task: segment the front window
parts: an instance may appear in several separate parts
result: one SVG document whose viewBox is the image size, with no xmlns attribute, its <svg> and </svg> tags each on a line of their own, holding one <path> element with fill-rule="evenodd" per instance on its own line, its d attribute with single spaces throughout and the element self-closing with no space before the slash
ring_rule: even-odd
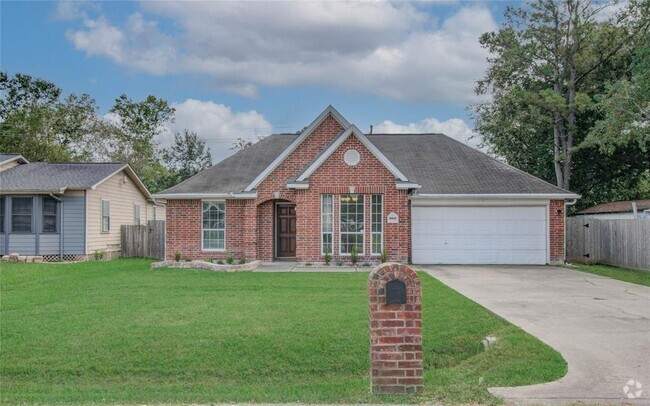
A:
<svg viewBox="0 0 650 406">
<path fill-rule="evenodd" d="M 334 206 L 333 195 L 329 194 L 325 195 L 322 195 L 321 216 L 322 254 L 328 253 L 333 255 L 333 232 L 334 210 Z"/>
<path fill-rule="evenodd" d="M 365 255 L 364 245 L 364 231 L 365 225 L 364 216 L 365 212 L 364 205 L 364 195 L 347 194 L 349 195 L 340 195 L 340 254 L 352 254 L 352 247 L 356 247 L 356 250 L 359 255 Z"/>
<path fill-rule="evenodd" d="M 110 200 L 102 199 L 101 202 L 101 217 L 102 215 L 101 222 L 102 220 L 101 227 L 101 232 L 106 233 L 110 232 Z"/>
<path fill-rule="evenodd" d="M 12 232 L 32 232 L 32 223 L 33 201 L 33 197 L 12 197 Z"/>
<path fill-rule="evenodd" d="M 383 195 L 372 195 L 371 200 L 371 254 L 375 255 L 379 255 L 382 253 L 383 245 Z"/>
<path fill-rule="evenodd" d="M 225 202 L 208 201 L 204 201 L 203 204 L 202 228 L 203 244 L 203 250 L 225 250 Z"/>
<path fill-rule="evenodd" d="M 134 204 L 134 225 L 138 225 L 138 227 L 141 223 L 140 208 L 140 204 Z"/>
<path fill-rule="evenodd" d="M 57 233 L 57 200 L 51 197 L 43 197 L 42 224 L 42 232 L 47 233 Z"/>
</svg>

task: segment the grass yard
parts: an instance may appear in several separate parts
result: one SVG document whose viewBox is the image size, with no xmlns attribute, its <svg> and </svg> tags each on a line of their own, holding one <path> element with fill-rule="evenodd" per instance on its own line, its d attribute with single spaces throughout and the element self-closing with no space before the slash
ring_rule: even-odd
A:
<svg viewBox="0 0 650 406">
<path fill-rule="evenodd" d="M 596 265 L 574 264 L 572 267 L 580 271 L 594 274 L 641 285 L 650 286 L 650 271 L 645 271 L 611 266 L 607 265 Z"/>
<path fill-rule="evenodd" d="M 566 373 L 566 363 L 557 352 L 425 274 L 422 273 L 425 364 L 425 393 L 421 398 L 399 399 L 369 395 L 366 273 L 225 273 L 173 269 L 149 269 L 149 260 L 115 260 L 110 262 L 69 264 L 2 264 L 0 269 L 1 317 L 0 404 L 107 403 L 135 404 L 235 402 L 305 402 L 334 403 L 403 401 L 494 404 L 500 402 L 487 392 L 487 387 L 531 384 L 558 379 Z M 494 349 L 484 353 L 480 342 L 487 335 L 495 335 L 500 339 Z"/>
</svg>

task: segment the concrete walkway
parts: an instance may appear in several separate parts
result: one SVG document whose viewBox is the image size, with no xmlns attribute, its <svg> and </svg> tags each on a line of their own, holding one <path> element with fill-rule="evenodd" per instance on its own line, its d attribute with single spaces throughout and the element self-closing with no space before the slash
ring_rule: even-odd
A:
<svg viewBox="0 0 650 406">
<path fill-rule="evenodd" d="M 375 265 L 365 266 L 361 264 L 357 266 L 350 266 L 348 263 L 342 266 L 338 266 L 334 263 L 332 263 L 328 266 L 321 264 L 314 264 L 307 267 L 304 263 L 290 262 L 267 262 L 269 263 L 264 263 L 253 272 L 364 272 L 369 273 L 373 269 Z"/>
<path fill-rule="evenodd" d="M 559 351 L 568 362 L 568 375 L 553 383 L 511 388 L 491 388 L 491 392 L 516 404 L 535 403 L 560 403 L 580 401 L 602 404 L 650 405 L 650 288 L 564 268 L 540 266 L 421 266 L 423 270 L 452 288 L 537 337 Z M 642 393 L 635 399 L 628 399 L 623 390 L 629 380 L 640 381 Z M 628 387 L 628 394 L 639 390 Z"/>
</svg>

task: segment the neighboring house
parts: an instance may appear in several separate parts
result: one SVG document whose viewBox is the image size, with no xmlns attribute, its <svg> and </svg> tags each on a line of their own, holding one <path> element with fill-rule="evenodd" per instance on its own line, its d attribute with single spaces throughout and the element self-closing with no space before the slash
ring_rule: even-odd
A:
<svg viewBox="0 0 650 406">
<path fill-rule="evenodd" d="M 564 258 L 565 201 L 578 196 L 498 161 L 481 152 L 441 134 L 364 134 L 330 106 L 299 134 L 272 135 L 154 197 L 167 199 L 167 226 L 166 257 L 171 259 L 178 250 L 184 258 L 203 259 L 225 258 L 229 253 L 236 258 L 273 260 L 324 261 L 324 252 L 330 252 L 334 261 L 349 261 L 354 246 L 361 262 L 378 260 L 385 249 L 388 260 L 419 263 L 496 264 L 532 264 L 561 263 Z"/>
<path fill-rule="evenodd" d="M 638 200 L 634 201 L 619 201 L 599 204 L 585 209 L 577 213 L 576 215 L 587 216 L 599 219 L 650 219 L 650 200 Z"/>
<path fill-rule="evenodd" d="M 103 251 L 108 258 L 120 254 L 120 226 L 124 224 L 146 224 L 147 219 L 165 219 L 165 207 L 155 201 L 128 164 L 116 163 L 30 163 L 19 155 L 0 154 L 0 254 L 18 253 L 22 255 L 42 255 L 47 260 L 73 260 L 91 257 L 95 252 Z"/>
</svg>

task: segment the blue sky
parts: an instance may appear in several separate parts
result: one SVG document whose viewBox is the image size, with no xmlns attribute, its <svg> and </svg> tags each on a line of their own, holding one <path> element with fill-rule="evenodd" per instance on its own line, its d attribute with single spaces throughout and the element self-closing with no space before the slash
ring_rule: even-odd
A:
<svg viewBox="0 0 650 406">
<path fill-rule="evenodd" d="M 440 131 L 465 141 L 473 134 L 466 105 L 477 101 L 471 90 L 485 68 L 486 53 L 478 45 L 479 34 L 496 28 L 506 3 L 456 2 L 381 3 L 305 2 L 238 3 L 232 2 L 5 2 L 1 2 L 1 69 L 10 73 L 20 72 L 50 80 L 68 92 L 89 93 L 97 102 L 103 115 L 122 92 L 138 101 L 150 94 L 166 99 L 177 108 L 177 122 L 169 128 L 169 133 L 188 127 L 208 139 L 216 159 L 227 155 L 231 141 L 236 137 L 251 138 L 271 132 L 292 132 L 305 126 L 329 103 L 363 130 L 373 124 L 379 131 L 412 132 Z M 169 134 L 160 141 L 168 142 Z"/>
</svg>

